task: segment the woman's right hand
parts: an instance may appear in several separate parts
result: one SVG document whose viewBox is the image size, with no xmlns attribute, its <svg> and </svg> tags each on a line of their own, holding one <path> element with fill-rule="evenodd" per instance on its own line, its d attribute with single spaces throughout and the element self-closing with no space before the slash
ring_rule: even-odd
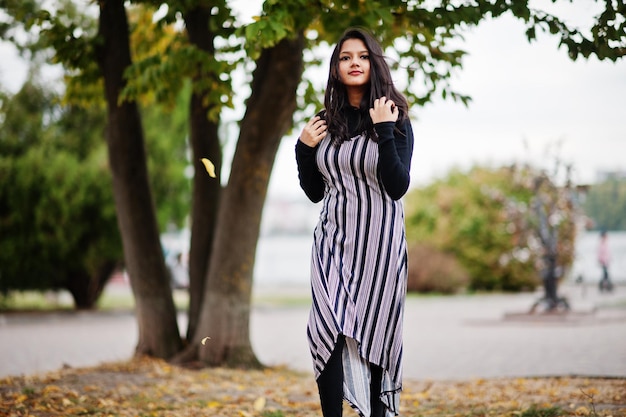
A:
<svg viewBox="0 0 626 417">
<path fill-rule="evenodd" d="M 327 126 L 325 121 L 317 115 L 306 124 L 301 133 L 299 140 L 309 147 L 316 147 L 322 139 L 326 136 Z"/>
</svg>

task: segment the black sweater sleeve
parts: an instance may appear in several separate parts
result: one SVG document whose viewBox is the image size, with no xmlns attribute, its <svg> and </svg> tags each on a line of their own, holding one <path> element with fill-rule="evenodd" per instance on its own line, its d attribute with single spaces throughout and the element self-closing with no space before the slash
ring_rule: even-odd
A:
<svg viewBox="0 0 626 417">
<path fill-rule="evenodd" d="M 398 126 L 398 130 L 394 129 L 395 124 L 391 122 L 378 123 L 374 126 L 378 136 L 379 158 L 379 170 L 382 182 L 386 192 L 394 200 L 400 199 L 408 190 L 410 179 L 410 169 L 414 140 L 412 128 L 409 119 Z M 322 176 L 318 169 L 316 161 L 317 147 L 313 148 L 298 140 L 295 147 L 296 159 L 300 186 L 311 201 L 317 203 L 323 199 L 325 190 L 325 184 Z"/>
<path fill-rule="evenodd" d="M 378 136 L 379 156 L 379 171 L 382 183 L 388 195 L 394 200 L 398 200 L 405 194 L 408 189 L 410 181 L 410 168 L 414 142 L 413 132 L 409 119 L 406 119 L 402 124 L 398 125 L 398 129 L 394 129 L 395 124 L 392 122 L 385 122 L 373 125 Z"/>
<path fill-rule="evenodd" d="M 317 167 L 316 159 L 317 147 L 313 148 L 305 144 L 298 139 L 295 148 L 296 159 L 298 171 L 299 184 L 307 196 L 312 202 L 316 203 L 322 200 L 324 196 L 325 184 L 322 176 Z"/>
</svg>

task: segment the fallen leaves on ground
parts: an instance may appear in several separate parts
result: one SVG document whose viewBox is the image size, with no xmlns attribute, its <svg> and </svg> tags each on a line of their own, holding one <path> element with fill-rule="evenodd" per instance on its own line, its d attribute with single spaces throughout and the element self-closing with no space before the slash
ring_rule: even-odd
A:
<svg viewBox="0 0 626 417">
<path fill-rule="evenodd" d="M 159 360 L 144 358 L 127 362 L 108 364 L 92 368 L 66 369 L 42 375 L 4 378 L 0 380 L 0 416 L 201 416 L 224 417 L 321 417 L 316 386 L 312 374 L 296 372 L 285 368 L 269 368 L 262 370 L 245 370 L 218 368 L 195 370 L 176 367 Z M 406 381 L 401 398 L 400 416 L 497 416 L 520 417 L 577 416 L 626 416 L 626 379 L 568 377 L 564 378 L 529 378 L 458 381 Z M 355 412 L 346 407 L 344 416 L 356 416 Z"/>
</svg>

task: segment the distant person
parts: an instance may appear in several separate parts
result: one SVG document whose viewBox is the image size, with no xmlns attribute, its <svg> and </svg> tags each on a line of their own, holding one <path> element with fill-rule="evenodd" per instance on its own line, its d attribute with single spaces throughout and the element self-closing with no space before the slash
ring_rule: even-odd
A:
<svg viewBox="0 0 626 417">
<path fill-rule="evenodd" d="M 188 255 L 179 252 L 174 256 L 170 256 L 166 261 L 170 273 L 171 285 L 174 289 L 188 289 L 189 287 Z"/>
<path fill-rule="evenodd" d="M 606 231 L 602 231 L 600 234 L 600 242 L 598 247 L 598 251 L 597 255 L 598 261 L 602 269 L 602 277 L 599 284 L 600 291 L 612 291 L 613 285 L 610 279 L 609 275 L 610 253 L 608 242 L 608 237 Z"/>
<path fill-rule="evenodd" d="M 402 381 L 402 325 L 407 279 L 407 257 L 403 205 L 400 199 L 408 189 L 410 164 L 413 148 L 413 135 L 408 113 L 408 102 L 395 87 L 381 47 L 371 34 L 361 29 L 350 29 L 344 33 L 332 53 L 323 111 L 308 122 L 297 141 L 296 154 L 300 184 L 308 198 L 314 202 L 323 201 L 319 222 L 315 229 L 311 265 L 312 305 L 307 332 L 324 417 L 341 417 L 344 398 L 363 416 L 382 417 L 397 415 Z"/>
</svg>

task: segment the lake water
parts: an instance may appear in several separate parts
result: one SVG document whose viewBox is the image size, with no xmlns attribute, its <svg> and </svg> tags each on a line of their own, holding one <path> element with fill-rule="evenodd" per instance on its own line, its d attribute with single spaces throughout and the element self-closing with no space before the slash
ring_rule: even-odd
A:
<svg viewBox="0 0 626 417">
<path fill-rule="evenodd" d="M 257 250 L 255 269 L 255 285 L 274 284 L 301 286 L 308 284 L 310 267 L 310 259 L 312 240 L 312 232 L 308 234 L 266 234 L 260 239 Z M 601 276 L 601 271 L 596 259 L 596 254 L 599 237 L 599 232 L 583 232 L 578 236 L 576 248 L 576 259 L 568 280 L 574 280 L 581 275 L 586 283 L 593 283 L 598 282 Z M 611 279 L 615 282 L 626 282 L 626 232 L 609 232 L 608 237 L 612 260 L 610 267 Z"/>
</svg>

